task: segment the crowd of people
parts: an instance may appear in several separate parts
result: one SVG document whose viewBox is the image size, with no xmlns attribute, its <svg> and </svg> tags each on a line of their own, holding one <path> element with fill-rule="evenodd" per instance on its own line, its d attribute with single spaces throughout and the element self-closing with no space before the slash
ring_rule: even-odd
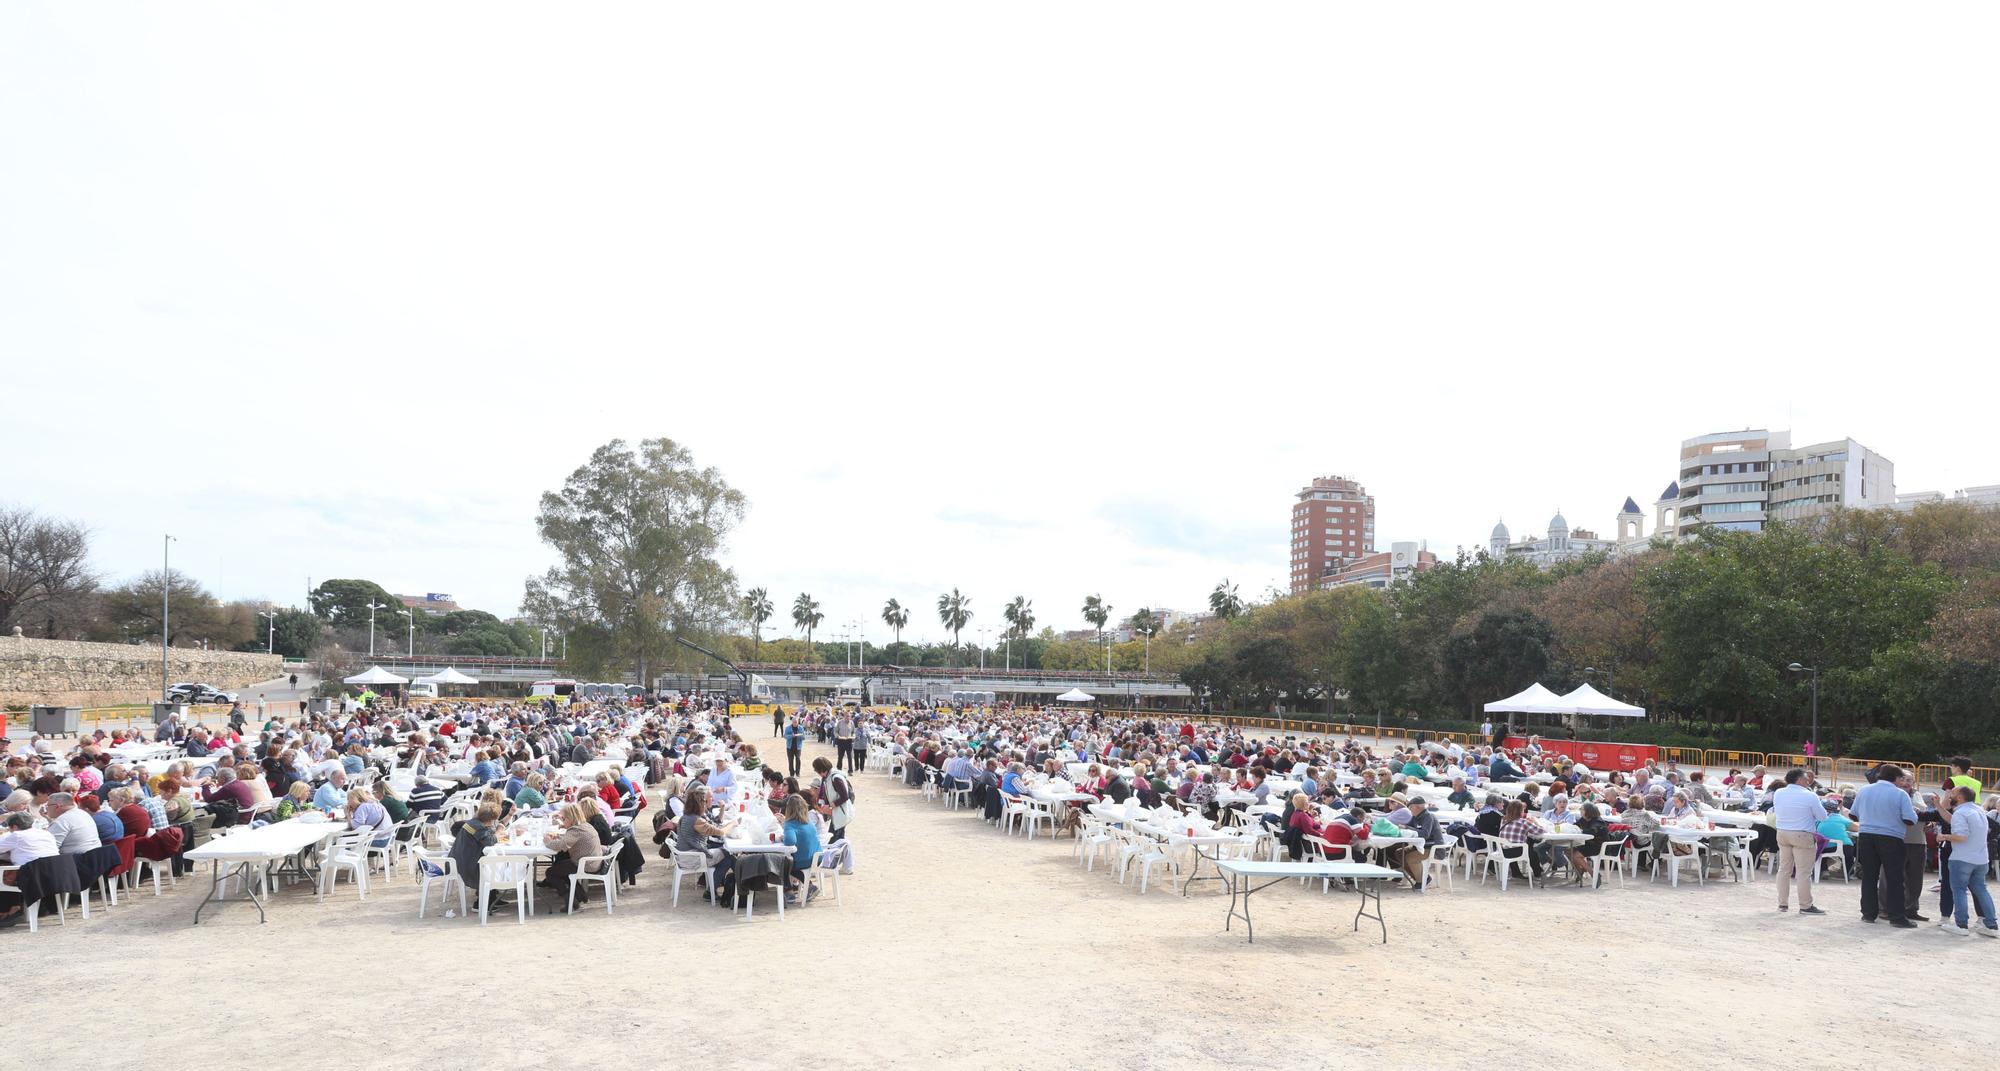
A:
<svg viewBox="0 0 2000 1071">
<path fill-rule="evenodd" d="M 133 866 L 119 846 L 129 840 L 133 857 L 156 861 L 176 878 L 191 869 L 186 853 L 219 831 L 311 818 L 338 821 L 372 847 L 428 835 L 446 843 L 459 878 L 477 894 L 480 855 L 518 815 L 538 815 L 554 853 L 540 884 L 567 895 L 569 876 L 621 839 L 613 831 L 659 800 L 652 824 L 656 843 L 684 844 L 726 835 L 721 816 L 739 795 L 768 802 L 803 872 L 824 846 L 846 837 L 855 806 L 852 781 L 823 757 L 802 783 L 794 745 L 793 773 L 781 775 L 732 727 L 723 697 L 694 694 L 668 702 L 591 703 L 507 702 L 395 706 L 383 700 L 357 709 L 247 724 L 236 709 L 218 725 L 163 723 L 152 731 L 102 730 L 71 742 L 35 736 L 19 747 L 0 737 L 0 879 L 16 890 L 0 893 L 0 928 L 19 922 L 24 902 L 90 890 Z M 824 735 L 838 729 L 852 746 L 852 721 L 825 709 L 794 714 L 796 730 Z M 617 862 L 620 882 L 634 881 L 646 857 L 629 836 Z M 587 780 L 576 774 L 585 764 L 597 769 Z M 170 758 L 133 758 L 170 749 Z"/>
</svg>

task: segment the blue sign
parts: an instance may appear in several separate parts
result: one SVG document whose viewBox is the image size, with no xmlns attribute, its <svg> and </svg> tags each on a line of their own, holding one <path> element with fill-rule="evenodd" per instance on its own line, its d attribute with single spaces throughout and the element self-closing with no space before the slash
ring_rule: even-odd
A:
<svg viewBox="0 0 2000 1071">
<path fill-rule="evenodd" d="M 433 602 L 449 602 L 453 600 L 449 594 L 430 592 L 425 595 L 426 601 Z"/>
</svg>

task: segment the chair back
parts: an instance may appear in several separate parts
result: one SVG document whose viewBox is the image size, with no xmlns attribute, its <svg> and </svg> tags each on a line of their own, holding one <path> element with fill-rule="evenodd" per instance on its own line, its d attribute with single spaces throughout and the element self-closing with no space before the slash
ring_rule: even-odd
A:
<svg viewBox="0 0 2000 1071">
<path fill-rule="evenodd" d="M 119 854 L 120 861 L 116 868 L 106 873 L 106 877 L 114 877 L 122 875 L 129 871 L 134 863 L 136 848 L 139 838 L 137 834 L 129 834 L 114 843 Z"/>
</svg>

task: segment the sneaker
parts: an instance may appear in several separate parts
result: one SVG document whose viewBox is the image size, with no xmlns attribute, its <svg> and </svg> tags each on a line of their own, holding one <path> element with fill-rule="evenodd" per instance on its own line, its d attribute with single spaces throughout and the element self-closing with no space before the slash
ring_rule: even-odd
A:
<svg viewBox="0 0 2000 1071">
<path fill-rule="evenodd" d="M 1929 891 L 1933 893 L 1938 893 L 1943 891 L 1943 886 L 1941 882 L 1931 886 Z"/>
<path fill-rule="evenodd" d="M 1948 933 L 1958 936 L 1969 936 L 1970 932 L 1967 928 L 1959 926 L 1952 920 L 1946 919 L 1937 923 L 1938 928 Z"/>
<path fill-rule="evenodd" d="M 2000 927 L 1980 925 L 1972 931 L 1981 936 L 1991 938 L 2000 938 Z"/>
<path fill-rule="evenodd" d="M 1785 912 L 1789 911 L 1789 906 L 1785 904 L 1781 904 L 1776 907 L 1779 912 Z"/>
<path fill-rule="evenodd" d="M 1800 915 L 1822 915 L 1826 913 L 1823 909 L 1821 909 L 1816 906 L 1809 906 L 1800 909 Z"/>
</svg>

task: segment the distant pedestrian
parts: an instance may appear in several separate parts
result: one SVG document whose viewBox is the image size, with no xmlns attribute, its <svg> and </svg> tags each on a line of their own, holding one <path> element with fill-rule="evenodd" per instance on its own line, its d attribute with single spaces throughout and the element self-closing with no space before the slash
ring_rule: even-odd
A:
<svg viewBox="0 0 2000 1071">
<path fill-rule="evenodd" d="M 289 678 L 289 684 L 292 689 L 296 689 L 298 685 L 298 677 L 296 673 L 292 673 Z"/>
</svg>

